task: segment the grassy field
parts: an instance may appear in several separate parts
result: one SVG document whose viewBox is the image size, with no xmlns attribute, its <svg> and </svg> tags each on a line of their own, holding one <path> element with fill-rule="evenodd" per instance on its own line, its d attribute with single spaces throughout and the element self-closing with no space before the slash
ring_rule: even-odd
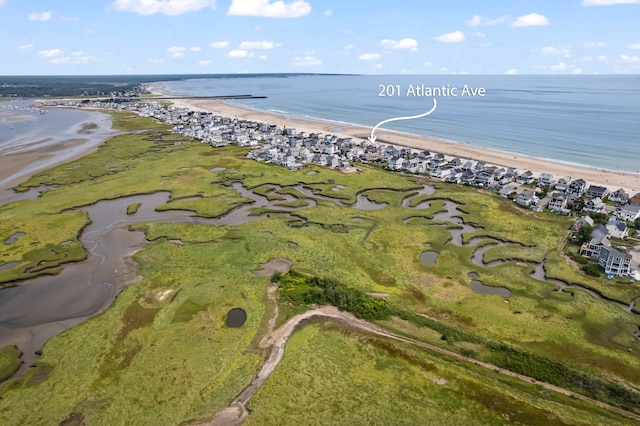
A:
<svg viewBox="0 0 640 426">
<path fill-rule="evenodd" d="M 41 173 L 21 185 L 19 189 L 56 184 L 39 198 L 0 206 L 0 236 L 25 233 L 12 243 L 0 245 L 1 263 L 18 262 L 16 266 L 0 272 L 0 283 L 58 270 L 62 263 L 85 258 L 77 237 L 89 219 L 83 211 L 71 209 L 126 195 L 170 191 L 171 199 L 160 210 L 186 210 L 214 218 L 248 201 L 230 186 L 237 181 L 274 201 L 289 193 L 299 199 L 285 204 L 303 208 L 307 197 L 293 187 L 301 183 L 317 192 L 353 204 L 360 192 L 372 201 L 388 203 L 383 209 L 364 211 L 320 199 L 314 207 L 234 226 L 157 223 L 140 223 L 131 227 L 144 230 L 150 243 L 135 256 L 144 280 L 125 289 L 107 311 L 55 337 L 44 346 L 42 358 L 20 378 L 0 383 L 0 424 L 56 424 L 76 412 L 89 424 L 122 424 L 138 418 L 154 424 L 174 424 L 208 417 L 228 404 L 253 378 L 267 355 L 255 345 L 266 327 L 267 279 L 250 273 L 273 258 L 290 258 L 296 270 L 339 282 L 366 293 L 381 294 L 393 305 L 428 322 L 408 321 L 393 317 L 379 324 L 414 338 L 484 360 L 503 362 L 486 342 L 502 342 L 522 352 L 554 360 L 587 376 L 620 381 L 640 390 L 640 343 L 635 335 L 640 319 L 607 301 L 595 298 L 578 288 L 570 293 L 554 291 L 557 286 L 532 279 L 533 264 L 520 262 L 546 259 L 549 274 L 596 289 L 607 296 L 627 300 L 639 292 L 637 286 L 614 285 L 584 276 L 559 255 L 570 221 L 565 218 L 539 216 L 514 207 L 509 201 L 471 188 L 437 183 L 435 194 L 419 197 L 431 201 L 428 209 L 403 208 L 402 200 L 426 182 L 369 167 L 350 175 L 318 167 L 296 171 L 241 158 L 247 151 L 233 146 L 217 149 L 170 134 L 168 126 L 118 113 L 113 120 L 123 131 L 136 131 L 114 137 L 93 154 Z M 543 393 L 535 387 L 497 377 L 405 345 L 381 341 L 331 326 L 310 326 L 292 337 L 283 362 L 251 403 L 250 424 L 302 423 L 306 412 L 325 425 L 344 415 L 355 423 L 437 423 L 439 411 L 451 414 L 452 423 L 556 422 L 616 424 L 620 419 L 582 403 Z M 463 236 L 465 242 L 475 237 L 512 242 L 507 246 L 488 249 L 486 259 L 516 259 L 498 267 L 478 267 L 470 261 L 475 247 L 451 245 L 447 224 L 433 222 L 433 214 L 442 210 L 445 200 L 457 202 L 463 220 L 479 229 Z M 476 272 L 483 284 L 510 289 L 510 298 L 480 295 L 469 287 L 469 272 Z M 224 326 L 227 311 L 234 307 L 244 308 L 249 317 L 244 326 L 235 330 Z M 436 265 L 423 264 L 418 258 L 425 249 L 439 252 Z M 301 308 L 282 304 L 278 325 Z"/>
<path fill-rule="evenodd" d="M 9 346 L 4 348 L 0 352 L 0 381 L 4 380 L 11 376 L 19 367 L 21 363 L 20 359 L 21 355 L 21 351 L 14 346 Z"/>
<path fill-rule="evenodd" d="M 252 411 L 245 425 L 345 424 L 394 425 L 528 424 L 539 425 L 572 424 L 626 424 L 625 419 L 568 398 L 539 391 L 535 386 L 513 381 L 468 365 L 451 362 L 405 344 L 373 337 L 346 329 L 336 324 L 308 325 L 290 337 L 282 363 L 269 380 L 256 394 L 247 407 Z"/>
</svg>

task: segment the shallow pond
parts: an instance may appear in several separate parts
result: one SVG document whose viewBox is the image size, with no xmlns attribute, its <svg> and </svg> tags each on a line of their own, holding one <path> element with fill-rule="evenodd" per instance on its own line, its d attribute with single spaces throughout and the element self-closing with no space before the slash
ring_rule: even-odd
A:
<svg viewBox="0 0 640 426">
<path fill-rule="evenodd" d="M 13 243 L 19 238 L 25 235 L 25 233 L 21 232 L 17 232 L 12 235 L 6 240 L 2 243 L 6 244 L 10 244 Z"/>
<path fill-rule="evenodd" d="M 247 314 L 243 309 L 239 308 L 234 308 L 229 311 L 227 315 L 226 322 L 226 326 L 232 328 L 238 328 L 242 326 L 245 322 L 247 318 Z"/>
<path fill-rule="evenodd" d="M 431 265 L 435 265 L 438 257 L 440 253 L 433 251 L 426 251 L 421 253 L 419 257 L 420 261 L 424 263 L 425 264 Z"/>
<path fill-rule="evenodd" d="M 507 298 L 511 296 L 511 291 L 505 288 L 501 287 L 494 287 L 485 285 L 481 281 L 477 280 L 471 280 L 470 284 L 473 290 L 480 294 L 485 295 L 496 295 Z"/>
</svg>

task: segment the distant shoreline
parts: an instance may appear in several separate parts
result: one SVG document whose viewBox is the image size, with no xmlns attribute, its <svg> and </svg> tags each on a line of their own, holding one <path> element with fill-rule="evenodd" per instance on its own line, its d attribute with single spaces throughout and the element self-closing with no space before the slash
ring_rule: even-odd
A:
<svg viewBox="0 0 640 426">
<path fill-rule="evenodd" d="M 621 188 L 630 193 L 640 192 L 640 174 L 601 169 L 549 159 L 531 157 L 520 154 L 505 152 L 453 142 L 393 131 L 377 130 L 378 142 L 383 143 L 438 152 L 449 156 L 475 160 L 502 167 L 516 167 L 521 172 L 529 170 L 535 174 L 550 173 L 558 178 L 568 176 L 573 179 L 582 178 L 589 184 L 604 186 L 612 190 Z M 204 112 L 211 112 L 236 118 L 273 124 L 280 126 L 291 127 L 311 133 L 331 133 L 356 139 L 366 139 L 372 129 L 343 123 L 310 119 L 294 118 L 230 105 L 219 100 L 201 100 L 185 98 L 173 100 L 176 106 Z M 161 82 L 144 85 L 151 92 L 161 95 L 167 95 L 165 87 Z"/>
</svg>

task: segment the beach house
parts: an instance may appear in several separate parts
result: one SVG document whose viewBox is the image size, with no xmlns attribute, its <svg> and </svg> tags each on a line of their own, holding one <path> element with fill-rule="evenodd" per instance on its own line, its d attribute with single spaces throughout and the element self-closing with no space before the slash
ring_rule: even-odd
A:
<svg viewBox="0 0 640 426">
<path fill-rule="evenodd" d="M 537 196 L 535 194 L 533 190 L 529 189 L 525 189 L 524 191 L 519 194 L 516 200 L 517 204 L 524 206 L 530 206 L 535 205 L 537 204 L 539 200 Z"/>
<path fill-rule="evenodd" d="M 611 193 L 610 192 L 608 199 L 616 203 L 624 204 L 628 202 L 629 198 L 628 194 L 621 188 Z"/>
<path fill-rule="evenodd" d="M 582 196 L 586 188 L 586 182 L 582 179 L 578 179 L 571 181 L 566 191 L 568 195 L 574 195 L 579 197 Z"/>
<path fill-rule="evenodd" d="M 608 193 L 609 192 L 607 188 L 602 186 L 594 185 L 590 185 L 587 189 L 585 193 L 586 196 L 590 198 L 598 198 L 603 199 Z"/>
<path fill-rule="evenodd" d="M 547 206 L 548 209 L 554 211 L 559 211 L 565 209 L 567 205 L 568 198 L 566 194 L 561 192 L 555 192 L 551 195 L 551 199 Z"/>
<path fill-rule="evenodd" d="M 604 225 L 599 224 L 593 229 L 591 236 L 592 237 L 590 241 L 582 244 L 580 251 L 580 255 L 589 257 L 594 259 L 598 257 L 602 248 L 612 246 L 608 238 L 608 231 Z"/>
<path fill-rule="evenodd" d="M 631 262 L 632 256 L 629 254 L 620 252 L 610 247 L 602 247 L 598 259 L 598 264 L 603 267 L 607 275 L 618 276 L 625 276 L 630 275 L 631 267 Z"/>
<path fill-rule="evenodd" d="M 606 227 L 609 233 L 610 237 L 622 239 L 628 236 L 628 228 L 625 223 L 619 220 L 614 219 L 610 219 L 607 224 Z"/>
<path fill-rule="evenodd" d="M 622 220 L 628 221 L 632 222 L 640 218 L 640 204 L 635 204 L 629 203 L 617 208 L 615 213 L 616 217 Z"/>
</svg>

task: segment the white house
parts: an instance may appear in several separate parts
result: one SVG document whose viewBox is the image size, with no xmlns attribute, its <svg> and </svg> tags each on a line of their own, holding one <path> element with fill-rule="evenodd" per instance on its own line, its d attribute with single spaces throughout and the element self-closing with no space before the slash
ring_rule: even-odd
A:
<svg viewBox="0 0 640 426">
<path fill-rule="evenodd" d="M 609 235 L 614 238 L 618 238 L 620 239 L 625 238 L 628 234 L 628 228 L 624 222 L 614 219 L 610 219 L 607 224 L 606 227 L 609 232 Z"/>
<path fill-rule="evenodd" d="M 625 276 L 630 274 L 632 255 L 620 252 L 610 247 L 602 247 L 598 260 L 598 264 L 604 268 L 606 274 L 617 276 Z"/>
<path fill-rule="evenodd" d="M 616 210 L 615 214 L 619 219 L 629 221 L 634 221 L 640 217 L 640 204 L 633 204 L 629 203 L 622 206 Z"/>
<path fill-rule="evenodd" d="M 537 196 L 535 194 L 533 190 L 528 189 L 523 191 L 523 192 L 519 194 L 516 200 L 517 204 L 524 206 L 526 206 L 537 205 L 537 204 L 539 200 Z"/>
</svg>

